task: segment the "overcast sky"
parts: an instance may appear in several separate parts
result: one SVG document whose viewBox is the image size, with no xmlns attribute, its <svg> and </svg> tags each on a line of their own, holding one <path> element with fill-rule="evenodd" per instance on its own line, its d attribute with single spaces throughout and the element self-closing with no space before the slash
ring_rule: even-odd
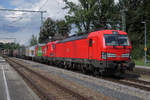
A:
<svg viewBox="0 0 150 100">
<path fill-rule="evenodd" d="M 0 38 L 16 38 L 16 39 L 18 43 L 27 45 L 28 44 L 32 34 L 38 36 L 40 29 L 41 21 L 40 17 L 41 19 L 40 13 L 31 13 L 13 12 L 8 12 L 0 11 Z M 44 16 L 45 18 L 50 17 L 56 20 L 57 19 L 63 19 L 66 13 L 66 11 L 62 10 L 65 4 L 64 4 L 63 0 L 0 0 L 0 9 L 4 8 L 11 9 L 18 9 L 33 10 L 37 11 L 38 10 L 46 10 L 47 12 Z M 77 3 L 78 3 L 78 0 L 69 0 Z"/>
</svg>

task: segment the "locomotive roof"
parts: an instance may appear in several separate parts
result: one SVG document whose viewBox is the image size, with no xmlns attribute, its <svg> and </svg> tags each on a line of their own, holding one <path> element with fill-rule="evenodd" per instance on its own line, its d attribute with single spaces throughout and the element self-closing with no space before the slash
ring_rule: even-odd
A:
<svg viewBox="0 0 150 100">
<path fill-rule="evenodd" d="M 73 41 L 75 40 L 85 39 L 88 38 L 88 37 L 90 33 L 93 33 L 93 32 L 90 32 L 90 33 L 86 33 L 86 34 L 84 33 L 84 35 L 76 35 L 76 36 L 72 36 L 72 37 L 67 38 L 63 40 L 57 41 L 56 43 L 64 43 L 64 42 Z M 119 30 L 97 30 L 97 31 L 94 31 L 94 32 L 100 32 L 101 31 L 101 32 L 106 32 L 107 34 L 114 34 L 112 32 L 119 32 L 119 34 L 127 34 L 124 32 L 123 31 L 119 31 Z M 108 32 L 108 33 L 107 32 Z M 109 32 L 110 32 L 110 33 Z"/>
<path fill-rule="evenodd" d="M 84 39 L 88 38 L 89 33 L 87 34 L 86 34 L 79 36 L 75 36 L 67 38 L 63 40 L 58 41 L 57 43 L 64 43 L 65 42 L 77 40 Z"/>
</svg>

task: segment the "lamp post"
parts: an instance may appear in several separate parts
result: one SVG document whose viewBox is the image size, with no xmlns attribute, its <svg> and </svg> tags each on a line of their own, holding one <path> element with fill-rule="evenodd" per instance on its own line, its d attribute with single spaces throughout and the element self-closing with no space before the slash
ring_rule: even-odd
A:
<svg viewBox="0 0 150 100">
<path fill-rule="evenodd" d="M 147 52 L 146 39 L 146 22 L 144 21 L 142 22 L 140 22 L 144 24 L 145 33 L 144 31 L 144 33 L 145 45 L 144 51 L 145 51 L 145 66 L 147 62 L 147 53 L 146 52 Z"/>
</svg>

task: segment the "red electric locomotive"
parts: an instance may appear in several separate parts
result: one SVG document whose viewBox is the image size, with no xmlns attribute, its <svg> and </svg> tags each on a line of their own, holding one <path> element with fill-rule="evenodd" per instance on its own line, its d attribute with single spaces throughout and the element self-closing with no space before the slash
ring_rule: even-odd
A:
<svg viewBox="0 0 150 100">
<path fill-rule="evenodd" d="M 47 46 L 47 53 L 46 55 L 49 60 L 49 62 L 53 62 L 54 63 L 65 67 L 66 68 L 77 68 L 84 71 L 91 71 L 97 74 L 105 72 L 113 73 L 120 72 L 124 72 L 127 70 L 132 71 L 135 65 L 130 56 L 132 48 L 131 43 L 128 37 L 126 32 L 115 30 L 101 30 L 99 31 L 91 32 L 91 33 L 79 36 L 75 36 L 62 40 L 48 43 Z"/>
</svg>

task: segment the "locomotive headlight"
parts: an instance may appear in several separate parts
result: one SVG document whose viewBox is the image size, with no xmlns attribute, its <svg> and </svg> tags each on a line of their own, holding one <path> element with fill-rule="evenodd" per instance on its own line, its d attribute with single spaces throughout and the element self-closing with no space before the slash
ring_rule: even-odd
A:
<svg viewBox="0 0 150 100">
<path fill-rule="evenodd" d="M 122 58 L 123 57 L 129 58 L 130 56 L 130 54 L 128 53 L 124 54 L 122 54 Z"/>
<path fill-rule="evenodd" d="M 107 59 L 107 57 L 110 57 L 115 58 L 116 56 L 116 54 L 112 53 L 110 53 L 102 52 L 102 59 Z"/>
<path fill-rule="evenodd" d="M 107 57 L 116 57 L 116 54 L 112 53 L 107 53 Z"/>
<path fill-rule="evenodd" d="M 102 59 L 107 59 L 107 53 L 106 52 L 102 52 L 101 55 Z"/>
</svg>

